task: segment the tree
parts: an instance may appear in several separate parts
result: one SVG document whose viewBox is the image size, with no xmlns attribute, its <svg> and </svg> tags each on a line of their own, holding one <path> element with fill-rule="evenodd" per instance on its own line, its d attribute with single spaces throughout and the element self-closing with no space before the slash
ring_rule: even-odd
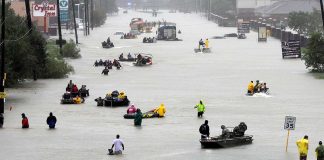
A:
<svg viewBox="0 0 324 160">
<path fill-rule="evenodd" d="M 311 13 L 303 12 L 293 12 L 289 14 L 288 19 L 288 27 L 294 30 L 300 34 L 310 35 L 313 33 L 322 31 L 321 22 L 321 13 L 317 10 L 313 9 L 315 10 Z"/>
<path fill-rule="evenodd" d="M 9 8 L 10 4 L 8 3 L 6 7 L 6 20 L 4 24 L 6 26 L 5 30 L 6 38 L 5 42 L 6 48 L 5 52 L 6 58 L 5 65 L 7 73 L 7 78 L 6 85 L 13 85 L 26 79 L 47 78 L 52 78 L 63 77 L 67 74 L 71 72 L 73 68 L 64 62 L 63 58 L 59 59 L 65 63 L 55 63 L 54 68 L 47 67 L 52 58 L 58 59 L 58 57 L 50 57 L 47 50 L 46 45 L 47 41 L 43 38 L 41 33 L 37 31 L 34 26 L 33 31 L 29 30 L 26 23 L 25 17 L 21 17 L 16 15 L 13 10 Z M 60 70 L 60 74 L 54 76 L 48 73 L 55 69 Z M 58 52 L 54 54 L 58 54 Z"/>
<path fill-rule="evenodd" d="M 324 39 L 323 34 L 319 33 L 312 33 L 307 46 L 304 50 L 303 53 L 302 58 L 305 62 L 306 68 L 309 68 L 311 71 L 316 72 L 324 72 Z"/>
</svg>

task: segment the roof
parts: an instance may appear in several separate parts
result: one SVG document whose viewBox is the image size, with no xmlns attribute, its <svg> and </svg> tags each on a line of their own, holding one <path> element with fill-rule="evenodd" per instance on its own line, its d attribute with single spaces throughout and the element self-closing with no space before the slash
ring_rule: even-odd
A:
<svg viewBox="0 0 324 160">
<path fill-rule="evenodd" d="M 256 13 L 260 13 L 268 15 L 275 14 L 288 14 L 291 12 L 300 12 L 298 11 L 305 12 L 313 12 L 313 8 L 314 9 L 320 10 L 320 5 L 319 1 L 313 0 L 282 0 L 284 1 L 279 1 L 274 3 L 271 5 L 259 7 L 256 9 Z"/>
</svg>

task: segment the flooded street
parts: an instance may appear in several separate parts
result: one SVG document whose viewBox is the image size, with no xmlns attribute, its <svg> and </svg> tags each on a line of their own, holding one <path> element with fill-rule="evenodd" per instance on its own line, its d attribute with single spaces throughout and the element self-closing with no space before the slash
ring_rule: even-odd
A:
<svg viewBox="0 0 324 160">
<path fill-rule="evenodd" d="M 315 159 L 315 149 L 319 140 L 324 140 L 324 120 L 323 116 L 324 92 L 324 81 L 316 78 L 306 70 L 303 62 L 299 59 L 282 59 L 280 41 L 270 37 L 266 43 L 257 43 L 257 33 L 253 32 L 247 34 L 247 39 L 228 38 L 224 39 L 211 39 L 213 36 L 236 32 L 236 28 L 222 28 L 200 16 L 196 14 L 170 13 L 166 11 L 153 18 L 150 13 L 131 12 L 127 14 L 120 14 L 116 16 L 108 17 L 106 24 L 89 32 L 91 36 L 85 37 L 80 33 L 80 45 L 82 58 L 68 61 L 75 68 L 75 73 L 64 79 L 39 80 L 35 82 L 28 82 L 21 88 L 9 89 L 6 107 L 4 128 L 0 130 L 0 154 L 2 160 L 39 160 L 48 159 L 52 160 L 65 159 L 73 160 L 86 159 L 96 160 L 101 159 L 139 159 L 143 160 L 162 159 L 178 159 L 195 160 L 199 159 L 228 160 L 244 159 L 249 160 L 294 160 L 298 159 L 296 140 L 307 134 L 309 138 L 309 159 Z M 165 20 L 177 23 L 177 28 L 181 30 L 183 34 L 178 35 L 183 41 L 175 42 L 161 41 L 151 44 L 142 43 L 142 37 L 156 34 L 141 34 L 138 39 L 126 40 L 112 34 L 118 31 L 128 32 L 130 20 L 135 17 L 141 17 L 145 20 L 152 21 Z M 220 134 L 222 124 L 233 127 L 244 121 L 248 127 L 246 133 L 254 136 L 253 144 L 225 149 L 202 149 L 199 140 L 200 136 L 198 129 L 205 119 L 209 120 L 209 125 L 213 136 Z M 130 101 L 144 112 L 153 109 L 161 103 L 165 104 L 167 112 L 165 118 L 143 119 L 142 127 L 133 127 L 133 120 L 124 119 L 123 116 L 126 112 L 126 107 L 113 108 L 107 107 L 97 107 L 94 99 L 114 90 L 125 91 Z M 100 74 L 103 68 L 93 66 L 94 61 L 100 59 L 117 59 L 122 51 L 126 56 L 128 52 L 135 53 L 141 52 L 153 54 L 153 65 L 146 67 L 135 67 L 128 63 L 122 63 L 123 68 L 119 70 L 113 69 L 107 77 Z M 90 90 L 90 95 L 82 105 L 60 105 L 60 99 L 70 78 L 79 86 L 84 83 Z M 248 83 L 256 79 L 267 82 L 272 97 L 251 97 L 245 96 Z M 125 144 L 125 150 L 121 156 L 110 156 L 106 155 L 116 134 L 120 134 Z M 291 132 L 289 143 L 288 153 L 284 152 L 287 132 L 283 127 L 286 115 L 297 116 L 296 130 Z M 210 45 L 213 53 L 206 54 L 194 53 L 193 49 L 197 47 L 200 38 L 210 38 Z M 46 124 L 46 119 L 50 111 L 58 118 L 57 129 L 49 130 Z M 195 106 L 201 98 L 206 105 L 206 111 L 202 119 L 197 118 Z M 30 123 L 30 129 L 25 130 L 21 129 L 21 113 L 26 113 Z M 101 47 L 101 42 L 106 40 L 109 35 L 116 47 L 112 49 L 105 49 Z M 70 37 L 74 39 L 73 34 L 63 34 L 64 38 Z"/>
</svg>

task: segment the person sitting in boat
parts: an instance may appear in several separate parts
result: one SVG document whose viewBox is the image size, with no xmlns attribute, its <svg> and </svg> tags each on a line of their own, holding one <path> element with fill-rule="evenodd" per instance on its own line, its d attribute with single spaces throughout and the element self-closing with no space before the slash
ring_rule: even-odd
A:
<svg viewBox="0 0 324 160">
<path fill-rule="evenodd" d="M 132 53 L 128 53 L 127 57 L 129 58 L 127 59 L 133 59 L 132 55 L 130 54 Z"/>
<path fill-rule="evenodd" d="M 148 39 L 149 44 L 150 43 L 152 43 L 152 40 L 150 36 Z"/>
<path fill-rule="evenodd" d="M 119 57 L 119 61 L 120 60 L 124 59 L 123 54 L 122 52 Z"/>
<path fill-rule="evenodd" d="M 116 59 L 114 59 L 113 64 L 116 68 L 117 66 L 117 69 L 120 69 L 121 65 Z"/>
<path fill-rule="evenodd" d="M 135 114 L 137 110 L 135 106 L 133 105 L 131 105 L 127 110 L 127 114 Z"/>
<path fill-rule="evenodd" d="M 119 94 L 120 93 L 116 90 L 112 92 L 111 93 L 111 97 L 117 98 Z"/>
<path fill-rule="evenodd" d="M 222 136 L 224 138 L 229 138 L 230 136 L 230 132 L 226 127 L 225 125 L 221 125 L 222 133 L 221 137 Z"/>
<path fill-rule="evenodd" d="M 97 106 L 103 106 L 104 100 L 105 99 L 103 99 L 100 97 L 94 100 L 97 102 Z"/>
<path fill-rule="evenodd" d="M 181 34 L 182 33 L 180 29 L 178 32 L 178 34 Z"/>
<path fill-rule="evenodd" d="M 205 120 L 204 124 L 201 125 L 199 129 L 199 131 L 201 134 L 201 138 L 204 139 L 208 137 L 209 137 L 210 134 L 209 129 L 208 120 Z"/>
<path fill-rule="evenodd" d="M 143 58 L 141 54 L 138 54 L 137 57 L 138 60 L 141 60 Z"/>
<path fill-rule="evenodd" d="M 126 98 L 126 94 L 124 92 L 120 92 L 118 96 L 117 95 L 118 101 L 122 101 Z"/>
<path fill-rule="evenodd" d="M 102 46 L 107 46 L 108 44 L 105 40 L 103 43 L 102 41 Z"/>
<path fill-rule="evenodd" d="M 252 80 L 248 85 L 248 87 L 247 91 L 248 89 L 247 93 L 249 94 L 253 94 L 254 92 L 254 85 Z"/>
<path fill-rule="evenodd" d="M 247 131 L 247 126 L 244 122 L 240 122 L 240 124 L 233 129 L 234 136 L 239 137 L 240 137 L 244 136 L 246 129 Z"/>
<path fill-rule="evenodd" d="M 72 92 L 71 92 L 73 96 L 76 96 L 77 95 L 79 90 L 78 89 L 77 85 L 74 84 L 72 90 Z"/>
<path fill-rule="evenodd" d="M 80 104 L 82 101 L 80 96 L 78 94 L 74 99 L 73 97 L 73 102 L 76 104 Z"/>
<path fill-rule="evenodd" d="M 256 83 L 254 87 L 254 93 L 259 93 L 260 92 L 261 84 L 260 85 L 259 80 L 256 80 Z"/>
<path fill-rule="evenodd" d="M 105 67 L 105 70 L 104 68 L 101 74 L 108 75 L 109 71 L 108 67 Z"/>
<path fill-rule="evenodd" d="M 110 37 L 107 38 L 107 43 L 110 44 L 111 40 L 110 42 Z"/>
<path fill-rule="evenodd" d="M 71 94 L 68 90 L 67 92 L 63 94 L 62 98 L 66 100 L 71 99 Z"/>
<path fill-rule="evenodd" d="M 261 87 L 260 91 L 264 93 L 267 93 L 268 89 L 266 85 L 266 83 L 262 83 L 261 86 Z"/>
<path fill-rule="evenodd" d="M 164 104 L 162 103 L 159 107 L 154 110 L 154 114 L 158 117 L 164 117 L 164 116 L 166 112 L 166 110 Z"/>
<path fill-rule="evenodd" d="M 143 43 L 146 43 L 147 42 L 147 38 L 145 36 L 143 39 Z"/>
<path fill-rule="evenodd" d="M 68 92 L 72 92 L 73 87 L 74 83 L 73 85 L 72 80 L 70 80 L 66 88 L 67 93 Z"/>
<path fill-rule="evenodd" d="M 202 49 L 200 48 L 204 46 L 204 43 L 202 39 L 200 39 L 199 44 L 199 49 Z"/>
</svg>

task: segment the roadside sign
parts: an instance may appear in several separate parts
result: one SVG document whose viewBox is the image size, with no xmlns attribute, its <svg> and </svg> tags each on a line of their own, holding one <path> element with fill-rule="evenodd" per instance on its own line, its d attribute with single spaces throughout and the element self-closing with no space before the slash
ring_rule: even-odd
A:
<svg viewBox="0 0 324 160">
<path fill-rule="evenodd" d="M 248 22 L 239 22 L 238 25 L 237 32 L 240 33 L 250 33 L 250 23 Z"/>
<path fill-rule="evenodd" d="M 61 22 L 65 22 L 69 21 L 69 14 L 68 10 L 60 10 L 60 18 Z"/>
<path fill-rule="evenodd" d="M 6 92 L 0 92 L 0 99 L 3 99 L 7 97 L 7 96 Z"/>
<path fill-rule="evenodd" d="M 287 130 L 295 130 L 295 127 L 296 117 L 290 116 L 286 116 L 285 119 L 284 129 Z"/>
<path fill-rule="evenodd" d="M 282 50 L 282 56 L 283 58 L 287 56 L 292 56 L 300 58 L 301 56 L 301 52 L 300 41 L 298 40 L 290 40 L 287 42 L 281 42 Z"/>
<path fill-rule="evenodd" d="M 41 4 L 34 4 L 32 5 L 32 9 L 33 17 L 53 17 L 57 16 L 57 9 L 55 4 L 52 4 L 45 3 Z"/>
<path fill-rule="evenodd" d="M 69 0 L 59 0 L 60 10 L 68 10 L 68 3 L 69 5 L 68 1 Z"/>
</svg>

